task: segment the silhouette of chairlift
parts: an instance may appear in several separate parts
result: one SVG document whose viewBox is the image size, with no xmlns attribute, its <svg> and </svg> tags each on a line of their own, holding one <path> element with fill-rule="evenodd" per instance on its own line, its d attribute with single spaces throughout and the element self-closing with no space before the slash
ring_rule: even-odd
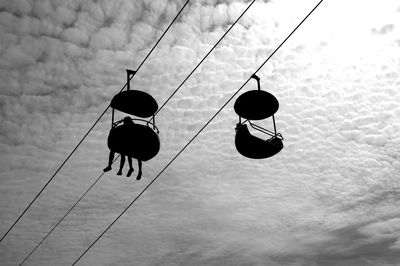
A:
<svg viewBox="0 0 400 266">
<path fill-rule="evenodd" d="M 258 90 L 253 90 L 246 92 L 239 96 L 234 105 L 234 110 L 239 116 L 239 122 L 236 126 L 235 146 L 238 152 L 245 157 L 253 159 L 264 159 L 276 155 L 283 147 L 283 138 L 281 134 L 276 132 L 276 128 L 274 115 L 279 108 L 279 102 L 273 95 L 260 89 L 260 78 L 255 74 L 250 78 L 254 78 L 257 82 Z M 261 120 L 272 116 L 274 131 L 267 130 L 251 122 L 250 120 Z M 246 122 L 254 129 L 269 137 L 268 139 L 262 139 L 251 134 L 247 126 Z M 242 123 L 242 118 L 247 119 Z"/>
<path fill-rule="evenodd" d="M 109 106 L 112 108 L 112 119 L 110 132 L 108 138 L 108 146 L 110 150 L 121 154 L 135 158 L 142 161 L 146 161 L 151 159 L 157 155 L 160 149 L 159 131 L 155 124 L 155 113 L 158 109 L 158 105 L 155 99 L 149 94 L 145 92 L 136 90 L 130 90 L 130 82 L 131 76 L 135 75 L 136 71 L 131 70 L 127 70 L 127 91 L 122 91 L 113 97 Z M 129 117 L 130 120 L 135 122 L 130 125 L 126 125 L 123 123 L 124 119 L 114 122 L 114 114 L 115 110 L 142 118 L 147 118 L 152 117 L 152 119 L 148 121 L 143 119 Z"/>
</svg>

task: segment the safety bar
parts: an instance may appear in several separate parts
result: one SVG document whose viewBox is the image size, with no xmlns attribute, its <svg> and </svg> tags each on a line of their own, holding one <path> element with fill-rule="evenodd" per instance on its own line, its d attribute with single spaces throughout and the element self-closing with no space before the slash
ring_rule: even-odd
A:
<svg viewBox="0 0 400 266">
<path fill-rule="evenodd" d="M 276 135 L 275 132 L 271 131 L 267 129 L 263 128 L 262 127 L 252 123 L 249 121 L 250 126 L 254 129 L 266 134 L 271 135 L 269 136 L 274 136 Z"/>
<path fill-rule="evenodd" d="M 241 123 L 242 125 L 248 122 L 252 128 L 261 132 L 265 134 L 269 135 L 273 137 L 277 137 L 281 139 L 282 140 L 284 140 L 283 135 L 282 137 L 281 133 L 276 133 L 274 132 L 257 125 L 252 123 L 251 122 L 250 120 L 246 120 L 242 123 Z"/>
<path fill-rule="evenodd" d="M 155 130 L 157 134 L 159 134 L 159 130 L 155 124 L 149 121 L 143 119 L 131 118 L 129 118 L 133 121 L 138 121 L 145 122 L 147 126 L 152 125 L 153 129 L 154 130 Z M 116 122 L 114 122 L 113 127 L 114 128 L 123 122 L 123 119 L 120 120 Z"/>
</svg>

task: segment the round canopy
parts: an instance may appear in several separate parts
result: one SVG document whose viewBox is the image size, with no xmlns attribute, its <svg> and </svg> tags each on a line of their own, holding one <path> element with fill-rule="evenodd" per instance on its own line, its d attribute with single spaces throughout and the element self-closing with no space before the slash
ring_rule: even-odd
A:
<svg viewBox="0 0 400 266">
<path fill-rule="evenodd" d="M 279 107 L 279 103 L 277 99 L 271 94 L 265 91 L 261 90 L 252 90 L 246 92 L 239 96 L 234 105 L 234 110 L 239 116 L 249 120 L 260 120 L 265 119 L 275 114 Z"/>
<path fill-rule="evenodd" d="M 123 91 L 113 97 L 110 106 L 115 109 L 128 114 L 143 118 L 148 118 L 155 114 L 158 109 L 158 105 L 155 99 L 149 94 L 145 92 L 136 90 L 126 90 L 128 91 Z"/>
</svg>

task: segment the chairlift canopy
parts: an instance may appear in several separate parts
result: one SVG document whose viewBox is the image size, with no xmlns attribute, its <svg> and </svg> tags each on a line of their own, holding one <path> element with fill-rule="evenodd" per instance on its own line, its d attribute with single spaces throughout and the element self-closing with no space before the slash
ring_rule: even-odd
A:
<svg viewBox="0 0 400 266">
<path fill-rule="evenodd" d="M 239 96 L 234 105 L 234 109 L 237 114 L 241 117 L 250 120 L 260 120 L 265 119 L 275 114 L 279 107 L 279 103 L 277 99 L 271 94 L 265 91 L 261 90 L 252 90 L 246 92 Z"/>
<path fill-rule="evenodd" d="M 115 109 L 122 112 L 139 117 L 143 118 L 147 118 L 153 116 L 158 109 L 158 105 L 155 99 L 149 94 L 145 92 L 136 90 L 126 90 L 128 91 L 123 91 L 114 96 L 111 102 L 110 106 Z"/>
</svg>

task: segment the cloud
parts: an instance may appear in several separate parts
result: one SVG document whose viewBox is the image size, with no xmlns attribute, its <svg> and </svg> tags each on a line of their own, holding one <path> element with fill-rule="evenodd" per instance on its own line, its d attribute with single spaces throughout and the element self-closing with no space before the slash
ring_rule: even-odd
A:
<svg viewBox="0 0 400 266">
<path fill-rule="evenodd" d="M 32 5 L 30 1 L 26 0 L 18 0 L 14 1 L 7 1 L 0 3 L 0 7 L 1 9 L 5 9 L 11 11 L 11 12 L 19 15 L 28 14 L 32 11 Z"/>
<path fill-rule="evenodd" d="M 79 45 L 83 46 L 87 45 L 89 41 L 89 38 L 88 33 L 78 28 L 69 28 L 64 31 L 63 32 L 61 38 L 68 42 L 71 42 L 77 45 Z"/>
<path fill-rule="evenodd" d="M 125 45 L 126 35 L 125 37 L 125 32 L 119 29 L 115 28 L 102 28 L 92 37 L 90 45 L 92 47 L 95 49 L 106 49 L 117 50 L 121 48 Z"/>
<path fill-rule="evenodd" d="M 400 260 L 396 250 L 393 250 L 393 246 L 396 242 L 397 237 L 389 234 L 384 237 L 375 237 L 371 238 L 372 228 L 378 225 L 373 223 L 365 225 L 353 225 L 334 230 L 329 233 L 315 232 L 317 234 L 311 235 L 307 234 L 303 239 L 299 239 L 301 245 L 297 245 L 298 251 L 293 253 L 283 254 L 277 257 L 277 261 L 284 264 L 293 263 L 293 265 L 396 265 Z"/>
<path fill-rule="evenodd" d="M 364 235 L 370 237 L 374 239 L 397 239 L 397 241 L 400 237 L 400 233 L 399 218 L 393 218 L 385 221 L 382 221 L 369 224 L 359 229 L 359 232 Z"/>
<path fill-rule="evenodd" d="M 400 129 L 398 118 L 400 114 L 398 82 L 398 47 L 393 45 L 398 27 L 396 1 L 382 3 L 357 1 L 349 5 L 343 1 L 328 1 L 297 31 L 259 73 L 263 89 L 279 98 L 280 108 L 275 118 L 278 131 L 285 137 L 285 148 L 276 156 L 267 160 L 255 161 L 241 157 L 234 148 L 236 116 L 232 101 L 174 163 L 140 200 L 85 257 L 87 264 L 149 265 L 168 264 L 245 265 L 395 265 L 399 263 L 397 217 Z M 0 197 L 1 232 L 5 231 L 43 184 L 107 106 L 111 98 L 125 83 L 125 69 L 137 67 L 185 1 L 68 1 L 49 1 L 4 1 L 0 3 L 0 162 L 1 176 Z M 143 183 L 107 174 L 29 262 L 46 266 L 71 262 L 187 142 L 270 54 L 316 1 L 257 1 L 253 6 L 156 118 L 163 149 L 154 160 L 145 163 Z M 134 79 L 132 87 L 153 94 L 160 106 L 247 6 L 249 1 L 204 0 L 191 2 Z M 107 159 L 107 138 L 111 116 L 107 113 L 38 201 L 30 212 L 0 250 L 1 257 L 9 264 L 15 264 L 65 212 L 101 172 Z M 269 129 L 273 129 L 271 119 L 256 122 Z M 257 89 L 253 80 L 242 91 Z M 354 23 L 355 12 L 359 19 Z"/>
</svg>

